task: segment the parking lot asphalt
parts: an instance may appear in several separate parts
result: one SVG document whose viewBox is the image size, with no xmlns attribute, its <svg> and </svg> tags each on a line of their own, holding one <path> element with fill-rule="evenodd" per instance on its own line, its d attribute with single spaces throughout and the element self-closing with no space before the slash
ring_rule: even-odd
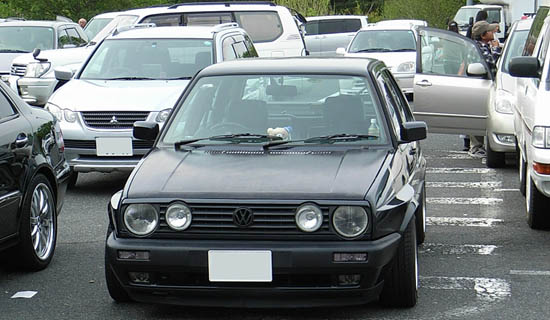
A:
<svg viewBox="0 0 550 320">
<path fill-rule="evenodd" d="M 546 319 L 550 310 L 550 231 L 534 231 L 527 226 L 524 199 L 519 192 L 517 170 L 513 157 L 509 157 L 506 168 L 488 170 L 481 159 L 470 158 L 461 148 L 462 141 L 455 135 L 431 135 L 422 145 L 428 162 L 427 183 L 427 213 L 428 219 L 426 243 L 419 248 L 420 287 L 418 305 L 411 309 L 387 309 L 372 303 L 365 306 L 307 309 L 243 309 L 189 308 L 132 303 L 117 304 L 108 296 L 104 276 L 104 243 L 107 226 L 106 204 L 112 194 L 123 187 L 127 174 L 108 174 L 93 173 L 81 175 L 75 189 L 69 191 L 59 221 L 59 232 L 56 253 L 51 264 L 46 270 L 36 273 L 23 273 L 0 266 L 0 319 L 375 319 Z M 37 291 L 36 295 L 28 299 L 11 299 L 19 291 Z"/>
</svg>

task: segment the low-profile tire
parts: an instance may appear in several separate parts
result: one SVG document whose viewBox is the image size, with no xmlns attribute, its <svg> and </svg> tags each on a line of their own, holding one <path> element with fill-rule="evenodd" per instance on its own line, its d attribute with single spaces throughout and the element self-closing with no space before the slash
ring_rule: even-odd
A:
<svg viewBox="0 0 550 320">
<path fill-rule="evenodd" d="M 50 263 L 53 257 L 56 245 L 57 231 L 57 215 L 55 194 L 48 179 L 43 174 L 37 174 L 31 181 L 28 186 L 23 199 L 19 227 L 19 243 L 8 251 L 11 266 L 16 266 L 29 271 L 38 271 L 47 267 Z"/>
<path fill-rule="evenodd" d="M 389 307 L 393 307 L 408 308 L 416 305 L 418 296 L 418 257 L 415 222 L 411 220 L 404 233 L 402 240 L 392 261 L 384 276 L 384 286 L 379 300 L 382 305 Z"/>
<path fill-rule="evenodd" d="M 131 302 L 132 300 L 122 286 L 111 268 L 111 266 L 108 261 L 107 248 L 105 248 L 105 257 L 104 261 L 105 267 L 105 273 L 106 283 L 109 294 L 114 301 L 121 303 L 127 302 Z M 112 231 L 109 227 L 109 230 L 107 234 L 107 238 Z"/>
<path fill-rule="evenodd" d="M 486 166 L 489 168 L 500 168 L 505 166 L 505 153 L 503 152 L 497 152 L 495 151 L 491 148 L 489 138 L 486 138 Z"/>
<path fill-rule="evenodd" d="M 71 170 L 70 176 L 69 176 L 67 188 L 71 189 L 74 188 L 75 188 L 78 178 L 78 172 Z"/>
<path fill-rule="evenodd" d="M 526 203 L 527 221 L 529 226 L 533 229 L 550 229 L 550 198 L 547 197 L 538 190 L 530 175 L 530 171 L 527 172 L 526 180 L 527 184 L 526 189 Z"/>
<path fill-rule="evenodd" d="M 416 236 L 417 244 L 419 245 L 425 242 L 426 224 L 426 190 L 424 187 L 421 193 L 421 199 L 419 205 L 415 212 Z"/>
<path fill-rule="evenodd" d="M 520 193 L 524 196 L 526 196 L 526 176 L 527 174 L 526 169 L 527 165 L 525 160 L 523 157 L 522 151 L 518 149 L 518 161 L 519 181 L 519 187 Z"/>
</svg>

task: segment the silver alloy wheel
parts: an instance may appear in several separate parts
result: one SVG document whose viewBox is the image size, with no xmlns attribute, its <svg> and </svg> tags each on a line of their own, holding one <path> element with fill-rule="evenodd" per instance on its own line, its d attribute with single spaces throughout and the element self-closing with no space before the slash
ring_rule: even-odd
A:
<svg viewBox="0 0 550 320">
<path fill-rule="evenodd" d="M 30 225 L 32 244 L 37 257 L 41 260 L 46 260 L 50 255 L 53 250 L 53 243 L 55 235 L 55 208 L 52 194 L 48 186 L 43 183 L 39 183 L 33 191 L 30 212 Z"/>
</svg>

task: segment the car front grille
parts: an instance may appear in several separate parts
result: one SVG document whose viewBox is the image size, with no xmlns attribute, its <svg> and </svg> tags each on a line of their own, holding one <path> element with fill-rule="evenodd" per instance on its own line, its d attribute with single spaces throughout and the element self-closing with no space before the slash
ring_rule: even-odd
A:
<svg viewBox="0 0 550 320">
<path fill-rule="evenodd" d="M 11 67 L 10 74 L 13 75 L 22 77 L 25 75 L 27 67 L 26 65 L 14 64 Z"/>
<path fill-rule="evenodd" d="M 86 112 L 81 112 L 84 122 L 87 127 L 101 129 L 131 129 L 135 121 L 145 121 L 150 112 L 121 111 L 117 112 L 106 112 L 88 111 Z"/>
<path fill-rule="evenodd" d="M 329 225 L 329 214 L 330 208 L 327 206 L 321 206 L 323 217 L 323 223 L 320 229 L 316 232 L 308 233 L 301 231 L 297 226 L 295 220 L 295 213 L 298 205 L 282 205 L 218 204 L 188 204 L 192 212 L 192 221 L 191 226 L 186 231 L 180 232 L 172 230 L 167 224 L 165 220 L 165 213 L 167 209 L 168 205 L 161 205 L 160 224 L 155 234 L 160 236 L 164 235 L 168 236 L 180 235 L 186 237 L 191 237 L 199 235 L 203 238 L 210 236 L 216 238 L 219 236 L 236 239 L 243 238 L 254 238 L 259 239 L 267 237 L 272 238 L 272 236 L 285 238 L 289 236 L 297 236 L 318 237 L 320 236 L 333 238 L 334 234 L 331 231 Z M 236 209 L 244 207 L 250 209 L 253 213 L 254 217 L 253 222 L 249 227 L 243 227 L 237 226 L 233 221 L 233 214 Z"/>
<path fill-rule="evenodd" d="M 65 139 L 64 142 L 66 148 L 85 149 L 96 149 L 96 140 L 77 140 Z M 132 140 L 132 145 L 133 149 L 150 149 L 153 145 L 154 141 L 138 140 Z"/>
</svg>

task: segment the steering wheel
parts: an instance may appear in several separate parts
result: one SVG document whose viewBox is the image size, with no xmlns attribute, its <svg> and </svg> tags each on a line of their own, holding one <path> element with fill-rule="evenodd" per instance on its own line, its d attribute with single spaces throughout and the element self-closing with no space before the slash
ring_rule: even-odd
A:
<svg viewBox="0 0 550 320">
<path fill-rule="evenodd" d="M 250 131 L 250 129 L 243 125 L 238 123 L 232 122 L 220 122 L 210 127 L 211 132 L 221 133 L 219 134 L 244 133 Z"/>
</svg>

